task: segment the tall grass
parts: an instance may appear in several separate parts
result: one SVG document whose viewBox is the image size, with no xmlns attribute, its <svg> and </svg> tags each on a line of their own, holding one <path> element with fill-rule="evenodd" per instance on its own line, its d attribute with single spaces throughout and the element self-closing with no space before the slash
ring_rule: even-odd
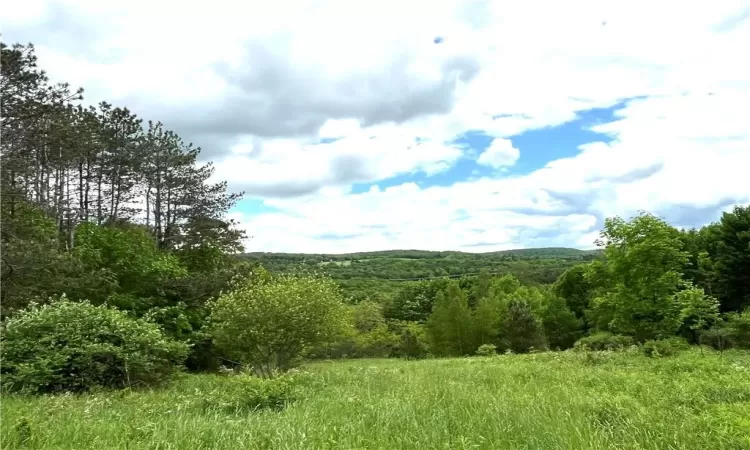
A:
<svg viewBox="0 0 750 450">
<path fill-rule="evenodd" d="M 565 449 L 750 449 L 750 354 L 737 352 L 719 354 L 692 351 L 672 358 L 648 358 L 635 353 L 550 353 L 419 361 L 373 360 L 315 363 L 267 391 L 285 393 L 270 408 L 254 398 L 266 391 L 265 381 L 215 375 L 184 375 L 168 389 L 136 392 L 98 392 L 83 396 L 3 397 L 1 448 L 70 449 Z"/>
</svg>

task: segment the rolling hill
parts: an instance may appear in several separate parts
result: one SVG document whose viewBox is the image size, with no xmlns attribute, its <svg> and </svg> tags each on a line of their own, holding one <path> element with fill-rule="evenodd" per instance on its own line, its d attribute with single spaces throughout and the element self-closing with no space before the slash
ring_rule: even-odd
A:
<svg viewBox="0 0 750 450">
<path fill-rule="evenodd" d="M 347 294 L 355 298 L 379 298 L 391 296 L 402 283 L 417 280 L 447 277 L 455 278 L 475 275 L 482 271 L 500 275 L 510 272 L 526 284 L 550 284 L 567 268 L 596 258 L 600 250 L 582 250 L 570 248 L 532 248 L 483 253 L 472 253 L 452 251 L 396 250 L 342 254 L 266 253 L 260 252 L 242 254 L 243 258 L 258 262 L 272 272 L 283 273 L 302 267 L 318 267 L 338 281 Z"/>
</svg>

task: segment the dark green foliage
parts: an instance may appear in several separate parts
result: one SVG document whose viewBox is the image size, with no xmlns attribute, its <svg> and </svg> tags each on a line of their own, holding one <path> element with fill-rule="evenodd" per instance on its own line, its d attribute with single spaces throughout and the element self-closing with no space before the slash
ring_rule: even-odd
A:
<svg viewBox="0 0 750 450">
<path fill-rule="evenodd" d="M 403 322 L 396 324 L 392 324 L 392 328 L 394 328 L 396 333 L 400 336 L 399 344 L 393 356 L 409 359 L 418 359 L 425 358 L 428 354 L 428 347 L 425 326 L 414 322 Z"/>
<path fill-rule="evenodd" d="M 706 345 L 718 351 L 722 352 L 733 347 L 732 336 L 731 330 L 723 324 L 716 324 L 711 328 L 701 331 L 700 336 L 700 342 L 702 345 Z"/>
<path fill-rule="evenodd" d="M 586 311 L 589 307 L 593 287 L 590 281 L 586 277 L 587 265 L 579 264 L 563 272 L 553 285 L 552 289 L 554 294 L 564 299 L 568 307 L 575 315 L 578 319 L 584 319 Z"/>
<path fill-rule="evenodd" d="M 10 391 L 45 392 L 87 390 L 97 386 L 117 388 L 153 385 L 168 379 L 184 361 L 188 350 L 186 345 L 166 338 L 156 324 L 130 317 L 124 312 L 102 306 L 94 306 L 85 302 L 77 302 L 61 299 L 50 304 L 32 307 L 15 315 L 3 323 L 2 338 L 2 387 Z"/>
<path fill-rule="evenodd" d="M 27 417 L 21 417 L 16 423 L 14 427 L 16 444 L 20 447 L 26 447 L 32 438 L 32 430 L 30 422 Z"/>
<path fill-rule="evenodd" d="M 577 350 L 608 351 L 622 350 L 635 344 L 634 340 L 628 336 L 617 335 L 607 332 L 595 332 L 588 336 L 582 338 L 575 342 L 574 347 Z"/>
<path fill-rule="evenodd" d="M 750 306 L 750 206 L 743 207 L 738 206 L 731 212 L 724 213 L 717 228 L 718 242 L 716 246 L 715 263 L 716 288 L 722 311 L 740 311 Z"/>
<path fill-rule="evenodd" d="M 532 350 L 541 350 L 546 348 L 544 330 L 540 320 L 534 314 L 530 306 L 526 301 L 520 300 L 511 300 L 507 305 L 501 324 L 501 332 L 503 347 L 515 353 L 526 353 Z"/>
<path fill-rule="evenodd" d="M 689 348 L 689 344 L 685 339 L 678 337 L 672 337 L 667 339 L 657 340 L 651 340 L 647 341 L 642 345 L 641 350 L 646 356 L 653 357 L 664 357 L 673 356 Z"/>
<path fill-rule="evenodd" d="M 556 350 L 562 350 L 571 348 L 574 344 L 583 334 L 583 320 L 577 317 L 568 307 L 566 303 L 563 299 L 553 295 L 548 298 L 546 303 L 542 321 L 549 348 Z"/>
<path fill-rule="evenodd" d="M 729 331 L 732 344 L 735 348 L 750 349 L 750 307 L 741 313 L 731 313 L 726 316 L 726 326 Z"/>
</svg>

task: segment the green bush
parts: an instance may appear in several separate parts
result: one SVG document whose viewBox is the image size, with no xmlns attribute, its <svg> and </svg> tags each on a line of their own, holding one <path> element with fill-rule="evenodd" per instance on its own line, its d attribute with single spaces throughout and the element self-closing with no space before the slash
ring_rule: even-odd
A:
<svg viewBox="0 0 750 450">
<path fill-rule="evenodd" d="M 497 347 L 495 345 L 491 344 L 484 344 L 479 346 L 476 352 L 477 355 L 482 356 L 488 356 L 495 355 Z"/>
<path fill-rule="evenodd" d="M 700 335 L 700 340 L 701 344 L 706 345 L 715 350 L 722 352 L 732 347 L 733 345 L 731 333 L 731 330 L 722 324 L 720 324 L 712 327 L 712 328 L 702 331 Z"/>
<path fill-rule="evenodd" d="M 312 273 L 278 275 L 262 280 L 244 282 L 236 285 L 233 291 L 221 295 L 212 305 L 208 329 L 213 338 L 216 348 L 226 354 L 233 360 L 252 367 L 261 375 L 270 377 L 274 371 L 286 371 L 300 362 L 303 357 L 315 355 L 316 349 L 323 348 L 339 339 L 347 325 L 348 316 L 339 287 L 331 278 Z"/>
<path fill-rule="evenodd" d="M 82 391 L 97 386 L 116 388 L 151 385 L 167 380 L 185 360 L 188 350 L 187 345 L 167 339 L 156 324 L 128 316 L 125 312 L 102 306 L 94 306 L 87 302 L 72 302 L 64 298 L 42 306 L 32 305 L 4 322 L 2 326 L 2 386 L 9 391 L 36 393 L 62 391 Z"/>
<path fill-rule="evenodd" d="M 659 340 L 650 340 L 645 342 L 641 348 L 641 350 L 645 355 L 650 357 L 667 356 L 673 356 L 689 348 L 689 343 L 683 338 L 675 337 Z"/>
<path fill-rule="evenodd" d="M 632 338 L 628 336 L 616 335 L 606 332 L 597 332 L 576 341 L 574 345 L 574 349 L 579 350 L 591 350 L 595 351 L 614 350 L 622 350 L 634 344 L 634 342 Z"/>
<path fill-rule="evenodd" d="M 732 346 L 736 348 L 746 349 L 750 349 L 750 307 L 741 313 L 731 313 L 727 314 L 726 323 L 731 338 Z"/>
<path fill-rule="evenodd" d="M 258 411 L 263 409 L 278 411 L 282 409 L 297 398 L 303 387 L 298 377 L 286 374 L 273 378 L 260 378 L 248 375 L 229 376 L 230 382 L 222 382 L 220 388 L 202 394 L 200 405 L 204 411 L 209 412 L 240 413 Z"/>
</svg>

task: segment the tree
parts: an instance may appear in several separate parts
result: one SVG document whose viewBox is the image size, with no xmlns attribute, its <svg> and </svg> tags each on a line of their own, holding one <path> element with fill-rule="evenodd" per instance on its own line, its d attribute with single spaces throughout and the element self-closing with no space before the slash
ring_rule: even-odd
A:
<svg viewBox="0 0 750 450">
<path fill-rule="evenodd" d="M 420 322 L 425 322 L 430 315 L 437 298 L 438 293 L 444 290 L 451 282 L 445 279 L 438 279 L 429 281 L 421 281 L 407 284 L 396 294 L 385 312 L 387 318 L 400 320 Z"/>
<path fill-rule="evenodd" d="M 334 340 L 345 326 L 346 316 L 343 298 L 335 282 L 328 278 L 313 274 L 288 274 L 274 277 L 267 281 L 245 282 L 238 285 L 231 291 L 219 297 L 212 306 L 209 321 L 209 329 L 217 347 L 238 362 L 251 365 L 264 376 L 271 376 L 275 370 L 285 371 L 291 368 L 310 350 Z"/>
<path fill-rule="evenodd" d="M 632 335 L 640 341 L 674 335 L 681 323 L 681 305 L 674 299 L 683 282 L 681 270 L 686 263 L 687 255 L 683 250 L 679 232 L 661 219 L 643 212 L 628 222 L 618 217 L 606 219 L 598 245 L 604 248 L 605 261 L 591 263 L 589 277 L 597 286 L 597 293 L 592 303 L 594 321 L 616 333 Z"/>
<path fill-rule="evenodd" d="M 589 280 L 585 276 L 588 269 L 588 264 L 579 264 L 567 270 L 561 274 L 552 286 L 552 290 L 555 295 L 565 300 L 568 307 L 575 315 L 579 319 L 584 319 L 586 311 L 589 307 L 592 286 Z"/>
<path fill-rule="evenodd" d="M 468 304 L 466 293 L 459 288 L 458 283 L 452 281 L 445 291 L 440 291 L 437 296 L 432 313 L 426 322 L 428 337 L 431 345 L 431 349 L 434 354 L 440 356 L 459 356 L 473 353 L 476 349 L 472 326 L 472 314 Z"/>
<path fill-rule="evenodd" d="M 477 345 L 490 344 L 498 345 L 498 337 L 500 333 L 501 323 L 506 306 L 507 300 L 507 296 L 495 291 L 494 295 L 481 298 L 472 313 L 473 331 Z"/>
<path fill-rule="evenodd" d="M 689 285 L 687 287 L 676 294 L 676 299 L 682 308 L 681 314 L 682 326 L 689 338 L 694 343 L 698 343 L 701 333 L 712 326 L 719 321 L 719 303 L 715 298 L 705 295 L 703 289 Z"/>
<path fill-rule="evenodd" d="M 715 258 L 716 288 L 722 311 L 741 311 L 745 308 L 750 306 L 750 206 L 745 207 L 737 206 L 732 211 L 724 213 L 717 229 L 718 239 Z"/>
<path fill-rule="evenodd" d="M 546 347 L 544 332 L 543 327 L 539 320 L 533 313 L 531 306 L 526 302 L 522 300 L 512 300 L 507 304 L 501 325 L 501 332 L 503 347 L 517 353 L 525 353 L 532 349 L 542 349 Z"/>
<path fill-rule="evenodd" d="M 543 328 L 550 348 L 560 350 L 572 348 L 574 343 L 583 335 L 583 320 L 575 315 L 568 306 L 565 300 L 553 294 L 548 295 L 542 319 Z"/>
</svg>

